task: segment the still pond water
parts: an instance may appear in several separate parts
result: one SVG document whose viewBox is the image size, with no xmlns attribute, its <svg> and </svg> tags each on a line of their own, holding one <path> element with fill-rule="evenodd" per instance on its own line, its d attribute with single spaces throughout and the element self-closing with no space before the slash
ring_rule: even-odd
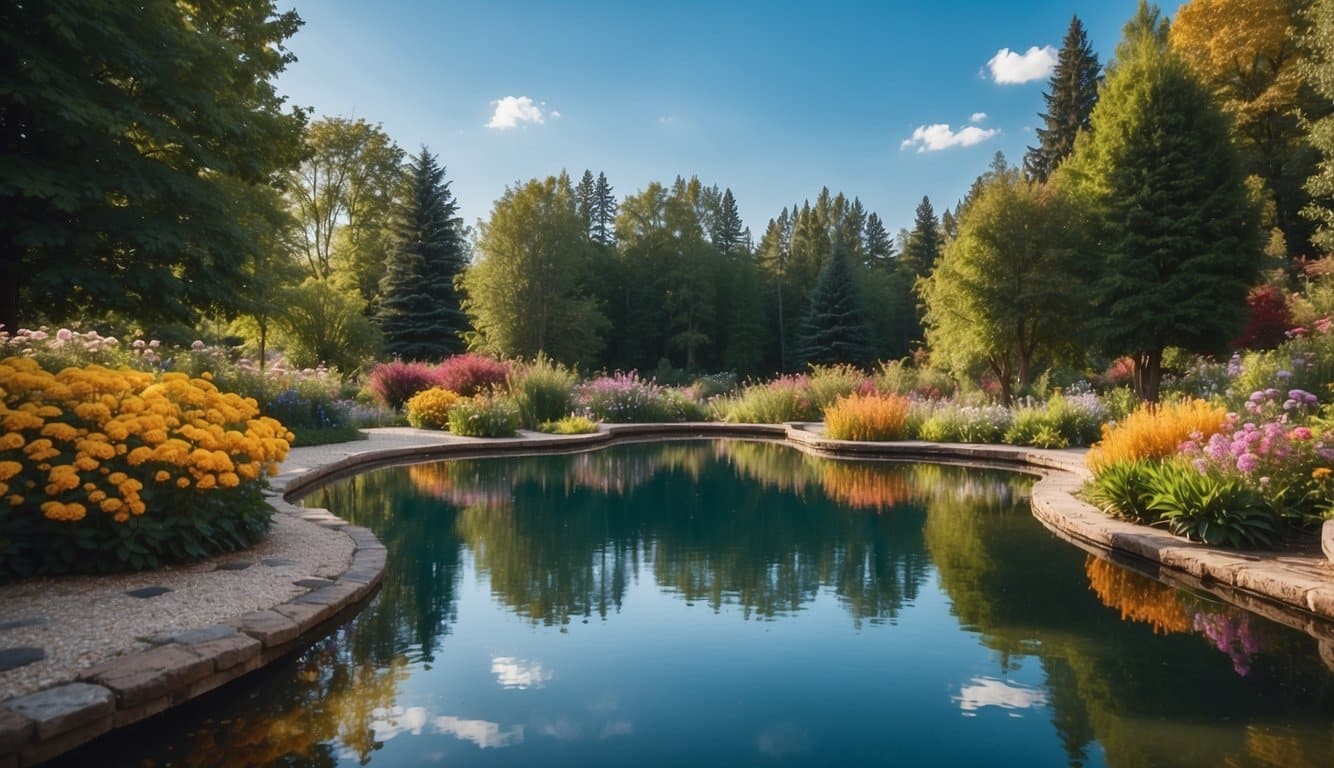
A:
<svg viewBox="0 0 1334 768">
<path fill-rule="evenodd" d="M 265 766 L 965 765 L 970 766 L 1328 766 L 1334 764 L 1334 678 L 1315 639 L 1199 595 L 1180 592 L 1095 558 L 1053 537 L 1030 516 L 1027 478 L 999 471 L 817 458 L 776 443 L 701 441 L 620 446 L 589 453 L 454 461 L 377 470 L 331 484 L 305 500 L 376 531 L 392 555 L 381 591 L 358 616 L 299 656 L 180 711 L 69 757 L 74 764 Z"/>
</svg>

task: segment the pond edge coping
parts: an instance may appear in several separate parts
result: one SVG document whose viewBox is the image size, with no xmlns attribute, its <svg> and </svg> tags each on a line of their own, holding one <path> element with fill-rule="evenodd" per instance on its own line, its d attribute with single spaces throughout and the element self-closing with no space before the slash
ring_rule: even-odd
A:
<svg viewBox="0 0 1334 768">
<path fill-rule="evenodd" d="M 636 440 L 744 438 L 780 441 L 807 452 L 837 456 L 956 463 L 1007 468 L 1038 476 L 1030 496 L 1034 516 L 1057 536 L 1093 554 L 1182 587 L 1207 591 L 1321 640 L 1323 644 L 1334 643 L 1334 567 L 1315 558 L 1222 549 L 1188 541 L 1150 527 L 1113 519 L 1076 496 L 1089 476 L 1082 449 L 1041 449 L 1006 445 L 941 443 L 917 441 L 867 442 L 829 439 L 818 433 L 819 423 L 743 424 L 693 422 L 687 423 L 603 424 L 596 433 L 562 436 L 524 431 L 512 438 L 461 438 L 445 443 L 360 451 L 310 468 L 278 474 L 266 501 L 277 511 L 344 532 L 355 543 L 350 567 L 329 586 L 318 587 L 267 610 L 253 611 L 207 627 L 175 633 L 153 648 L 116 657 L 79 673 L 76 680 L 0 702 L 0 768 L 18 768 L 44 762 L 117 728 L 128 726 L 202 695 L 298 650 L 316 633 L 324 634 L 351 616 L 377 590 L 386 566 L 387 550 L 370 529 L 349 524 L 328 511 L 297 507 L 289 502 L 332 479 L 377 467 L 434 460 L 588 450 Z"/>
<path fill-rule="evenodd" d="M 126 727 L 190 701 L 303 648 L 312 639 L 331 631 L 359 611 L 380 585 L 387 562 L 387 550 L 370 529 L 352 525 L 324 510 L 302 509 L 273 494 L 265 499 L 277 512 L 345 533 L 355 546 L 348 567 L 328 585 L 315 588 L 268 609 L 248 612 L 214 624 L 150 639 L 154 647 L 113 657 L 77 673 L 75 679 L 0 702 L 0 768 L 21 768 L 50 760 L 113 730 Z"/>
</svg>

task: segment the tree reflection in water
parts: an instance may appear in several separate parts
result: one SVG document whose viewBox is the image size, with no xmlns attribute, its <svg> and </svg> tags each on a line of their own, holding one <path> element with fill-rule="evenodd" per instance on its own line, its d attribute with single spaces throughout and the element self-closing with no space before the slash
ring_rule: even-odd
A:
<svg viewBox="0 0 1334 768">
<path fill-rule="evenodd" d="M 1049 713 L 1070 766 L 1095 761 L 1095 743 L 1109 765 L 1315 766 L 1331 751 L 1334 681 L 1302 634 L 1275 630 L 1239 611 L 1177 591 L 1061 544 L 1032 520 L 1027 501 L 1029 480 L 1012 474 L 955 467 L 821 459 L 779 444 L 738 440 L 621 446 L 582 454 L 451 461 L 368 472 L 322 488 L 310 501 L 376 531 L 392 555 L 378 596 L 357 617 L 296 659 L 203 704 L 154 725 L 155 733 L 183 732 L 161 751 L 162 760 L 209 766 L 250 765 L 328 766 L 342 759 L 366 763 L 380 746 L 375 737 L 414 667 L 432 665 L 454 623 L 463 568 L 475 567 L 495 601 L 533 624 L 565 627 L 581 619 L 615 620 L 634 581 L 650 578 L 666 593 L 759 620 L 798 614 L 823 593 L 834 594 L 854 627 L 902 620 L 934 576 L 958 623 L 993 652 L 1002 673 L 1038 661 L 1044 686 L 1029 698 Z M 989 678 L 974 688 L 1011 693 Z M 1162 686 L 1165 673 L 1192 685 Z"/>
</svg>

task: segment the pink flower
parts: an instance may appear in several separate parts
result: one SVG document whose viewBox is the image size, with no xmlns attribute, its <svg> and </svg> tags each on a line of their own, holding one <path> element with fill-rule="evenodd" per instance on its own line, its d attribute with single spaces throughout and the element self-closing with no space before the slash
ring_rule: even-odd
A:
<svg viewBox="0 0 1334 768">
<path fill-rule="evenodd" d="M 1292 439 L 1299 440 L 1307 440 L 1312 438 L 1313 434 L 1309 428 L 1305 427 L 1296 427 L 1289 435 Z"/>
</svg>

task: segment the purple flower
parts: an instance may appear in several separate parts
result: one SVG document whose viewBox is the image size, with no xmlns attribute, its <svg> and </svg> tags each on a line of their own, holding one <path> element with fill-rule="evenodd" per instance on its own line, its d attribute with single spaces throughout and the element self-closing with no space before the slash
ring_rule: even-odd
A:
<svg viewBox="0 0 1334 768">
<path fill-rule="evenodd" d="M 1250 452 L 1241 454 L 1237 459 L 1236 464 L 1237 470 L 1243 473 L 1248 474 L 1259 468 L 1260 464 L 1260 458 L 1256 455 Z"/>
</svg>

